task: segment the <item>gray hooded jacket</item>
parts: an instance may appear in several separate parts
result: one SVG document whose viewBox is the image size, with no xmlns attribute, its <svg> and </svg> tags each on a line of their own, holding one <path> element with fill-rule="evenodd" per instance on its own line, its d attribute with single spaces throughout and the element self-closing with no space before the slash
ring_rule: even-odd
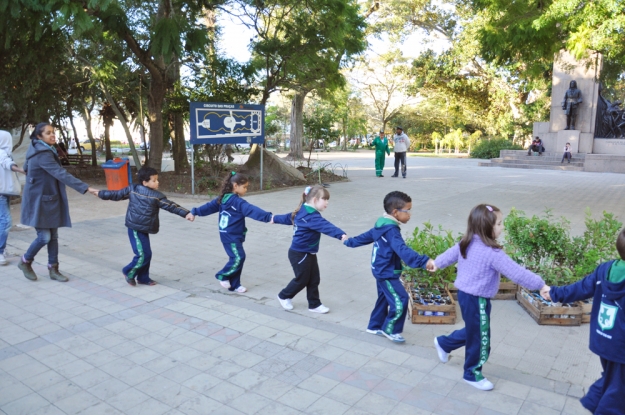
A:
<svg viewBox="0 0 625 415">
<path fill-rule="evenodd" d="M 48 228 L 71 227 L 68 202 L 65 189 L 66 185 L 83 194 L 87 192 L 89 186 L 71 175 L 61 166 L 59 158 L 51 149 L 38 139 L 33 139 L 27 151 L 24 169 L 27 174 L 25 187 L 23 191 L 21 209 L 21 224 L 39 228 Z"/>
<path fill-rule="evenodd" d="M 15 188 L 12 175 L 16 174 L 11 169 L 12 165 L 16 165 L 11 156 L 12 152 L 12 137 L 10 133 L 6 131 L 0 130 L 0 195 L 6 196 L 19 195 L 21 189 Z"/>
</svg>

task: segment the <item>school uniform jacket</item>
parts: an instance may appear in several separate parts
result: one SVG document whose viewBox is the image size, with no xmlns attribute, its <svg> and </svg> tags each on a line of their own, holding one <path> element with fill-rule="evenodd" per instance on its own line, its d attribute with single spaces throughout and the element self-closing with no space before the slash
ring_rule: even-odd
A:
<svg viewBox="0 0 625 415">
<path fill-rule="evenodd" d="M 219 224 L 220 238 L 223 244 L 238 243 L 244 243 L 247 230 L 245 223 L 245 218 L 248 217 L 255 220 L 267 223 L 271 221 L 272 213 L 263 210 L 247 202 L 236 194 L 232 193 L 228 193 L 223 196 L 220 204 L 217 198 L 199 207 L 192 208 L 191 213 L 198 216 L 207 216 L 219 212 Z"/>
<path fill-rule="evenodd" d="M 98 194 L 100 199 L 117 201 L 129 199 L 129 202 L 125 219 L 125 226 L 136 231 L 151 234 L 156 234 L 159 230 L 159 213 L 161 208 L 184 218 L 190 211 L 169 200 L 165 195 L 158 191 L 139 184 L 132 184 L 129 186 L 119 190 L 100 190 Z"/>
<path fill-rule="evenodd" d="M 319 212 L 311 206 L 304 204 L 300 209 L 295 216 L 294 221 L 291 219 L 292 213 L 274 216 L 273 220 L 275 224 L 294 225 L 294 232 L 292 242 L 290 249 L 298 252 L 316 254 L 319 249 L 319 245 L 322 233 L 334 238 L 340 239 L 346 233 L 323 218 Z"/>
<path fill-rule="evenodd" d="M 410 268 L 425 268 L 429 257 L 418 253 L 406 245 L 401 235 L 399 224 L 391 219 L 382 217 L 377 220 L 374 228 L 360 235 L 350 238 L 343 243 L 347 246 L 354 248 L 369 244 L 373 244 L 371 263 L 372 272 L 374 277 L 380 279 L 397 279 L 401 276 L 402 270 L 402 259 Z"/>
<path fill-rule="evenodd" d="M 600 265 L 589 275 L 582 280 L 570 285 L 561 287 L 551 287 L 550 295 L 553 302 L 572 302 L 589 298 L 593 298 L 590 325 L 590 350 L 601 357 L 616 363 L 625 364 L 625 311 L 625 281 L 618 283 L 611 282 L 606 279 L 614 260 Z"/>
</svg>

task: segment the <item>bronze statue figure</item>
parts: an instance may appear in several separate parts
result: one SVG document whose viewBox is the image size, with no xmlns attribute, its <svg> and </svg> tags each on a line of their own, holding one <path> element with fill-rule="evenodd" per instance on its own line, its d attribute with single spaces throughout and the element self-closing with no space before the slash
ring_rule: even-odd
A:
<svg viewBox="0 0 625 415">
<path fill-rule="evenodd" d="M 582 102 L 582 95 L 581 90 L 577 89 L 577 84 L 575 80 L 571 80 L 569 89 L 566 92 L 564 98 L 562 102 L 562 109 L 564 110 L 567 117 L 567 125 L 565 130 L 575 130 L 575 122 L 577 113 L 577 109 L 578 105 Z"/>
</svg>

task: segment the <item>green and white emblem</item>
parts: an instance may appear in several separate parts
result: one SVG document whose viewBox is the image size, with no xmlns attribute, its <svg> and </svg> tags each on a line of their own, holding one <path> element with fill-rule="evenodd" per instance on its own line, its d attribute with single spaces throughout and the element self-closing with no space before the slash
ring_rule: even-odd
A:
<svg viewBox="0 0 625 415">
<path fill-rule="evenodd" d="M 605 304 L 602 301 L 598 315 L 598 323 L 600 327 L 603 331 L 610 330 L 614 327 L 616 316 L 618 311 L 618 307 Z"/>
</svg>

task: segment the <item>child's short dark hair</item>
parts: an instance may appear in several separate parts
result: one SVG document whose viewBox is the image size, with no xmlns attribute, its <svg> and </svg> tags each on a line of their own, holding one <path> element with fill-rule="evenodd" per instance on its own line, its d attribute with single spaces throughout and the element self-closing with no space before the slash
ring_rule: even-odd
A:
<svg viewBox="0 0 625 415">
<path fill-rule="evenodd" d="M 143 166 L 138 172 L 138 177 L 140 185 L 144 183 L 142 182 L 149 182 L 151 177 L 151 176 L 158 175 L 158 174 L 157 170 L 151 167 L 147 166 Z"/>
<path fill-rule="evenodd" d="M 390 214 L 396 209 L 401 209 L 405 207 L 407 203 L 411 203 L 412 201 L 409 195 L 400 191 L 394 191 L 387 194 L 384 199 L 384 209 L 386 213 Z"/>
<path fill-rule="evenodd" d="M 623 229 L 622 229 L 617 238 L 616 243 L 616 247 L 620 257 L 623 260 L 625 260 L 625 228 Z"/>
</svg>

